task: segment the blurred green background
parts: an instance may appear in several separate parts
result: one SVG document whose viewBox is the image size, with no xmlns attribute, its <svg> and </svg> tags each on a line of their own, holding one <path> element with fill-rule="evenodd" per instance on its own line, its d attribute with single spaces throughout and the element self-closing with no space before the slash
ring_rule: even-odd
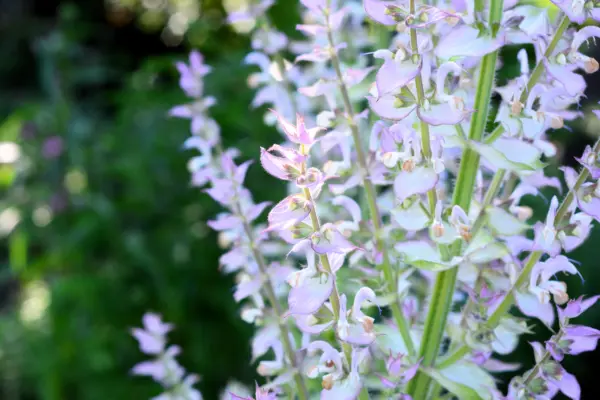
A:
<svg viewBox="0 0 600 400">
<path fill-rule="evenodd" d="M 129 332 L 147 310 L 158 312 L 177 326 L 170 339 L 183 347 L 182 365 L 203 377 L 199 386 L 207 399 L 215 399 L 228 380 L 235 379 L 250 385 L 258 378 L 249 363 L 251 328 L 240 320 L 232 296 L 233 279 L 219 274 L 217 239 L 204 222 L 220 210 L 212 200 L 190 186 L 186 164 L 191 154 L 180 149 L 188 133 L 188 122 L 166 118 L 167 109 L 184 101 L 172 62 L 185 58 L 190 48 L 202 50 L 214 71 L 206 82 L 206 92 L 221 100 L 211 113 L 221 126 L 225 144 L 240 147 L 245 158 L 257 158 L 259 148 L 278 140 L 278 133 L 263 124 L 263 111 L 248 108 L 254 93 L 245 85 L 249 70 L 240 63 L 250 47 L 248 37 L 238 35 L 222 24 L 225 15 L 222 1 L 180 0 L 0 0 L 0 267 L 0 400 L 116 399 L 147 399 L 160 391 L 150 379 L 130 376 L 129 369 L 143 358 Z M 597 228 L 585 247 L 570 255 L 580 262 L 585 284 L 576 278 L 569 281 L 571 295 L 600 293 L 600 273 L 597 263 L 600 234 Z M 598 125 L 585 120 L 554 135 L 561 145 L 561 158 L 570 162 L 597 135 Z M 599 353 L 588 353 L 565 363 L 566 369 L 578 375 L 587 399 L 600 398 L 592 366 L 600 362 Z M 246 182 L 258 201 L 282 198 L 285 189 L 254 166 Z M 292 0 L 279 1 L 270 12 L 274 24 L 290 35 L 300 18 Z M 516 74 L 515 49 L 505 50 L 501 80 Z M 583 107 L 598 100 L 598 77 L 587 77 L 590 89 Z M 513 358 L 530 365 L 533 357 L 525 342 Z M 600 306 L 586 315 L 584 323 L 600 327 Z M 539 217 L 544 214 L 545 201 L 529 199 Z M 548 332 L 539 328 L 540 338 L 548 338 Z"/>
</svg>

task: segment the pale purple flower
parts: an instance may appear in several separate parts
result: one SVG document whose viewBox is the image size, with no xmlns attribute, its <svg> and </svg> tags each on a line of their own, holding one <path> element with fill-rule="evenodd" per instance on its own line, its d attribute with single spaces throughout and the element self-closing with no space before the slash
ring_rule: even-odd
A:
<svg viewBox="0 0 600 400">
<path fill-rule="evenodd" d="M 189 65 L 182 62 L 177 62 L 176 66 L 180 74 L 180 80 L 179 82 L 180 86 L 189 97 L 197 98 L 202 96 L 203 88 L 203 77 L 211 72 L 211 68 L 204 63 L 204 59 L 202 54 L 196 51 L 192 51 L 189 56 Z"/>
</svg>

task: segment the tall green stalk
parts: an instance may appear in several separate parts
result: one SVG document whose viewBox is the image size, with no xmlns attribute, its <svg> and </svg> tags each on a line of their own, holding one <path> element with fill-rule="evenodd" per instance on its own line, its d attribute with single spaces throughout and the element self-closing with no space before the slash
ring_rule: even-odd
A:
<svg viewBox="0 0 600 400">
<path fill-rule="evenodd" d="M 433 366 L 438 355 L 454 293 L 458 269 L 456 267 L 449 270 L 440 272 L 436 278 L 427 316 L 419 354 L 422 359 L 422 366 L 427 367 Z M 475 101 L 475 111 L 471 121 L 469 133 L 469 140 L 479 142 L 484 135 L 494 80 L 498 52 L 495 51 L 484 56 L 481 65 Z M 456 184 L 454 189 L 453 204 L 459 206 L 468 213 L 479 167 L 479 154 L 470 148 L 466 148 L 461 161 Z M 419 372 L 409 385 L 408 392 L 414 399 L 426 399 L 432 379 L 427 374 Z M 503 0 L 492 0 L 490 7 L 489 22 L 489 27 L 494 33 L 502 17 Z M 451 250 L 453 255 L 459 254 L 463 243 L 457 240 L 452 246 Z"/>
</svg>

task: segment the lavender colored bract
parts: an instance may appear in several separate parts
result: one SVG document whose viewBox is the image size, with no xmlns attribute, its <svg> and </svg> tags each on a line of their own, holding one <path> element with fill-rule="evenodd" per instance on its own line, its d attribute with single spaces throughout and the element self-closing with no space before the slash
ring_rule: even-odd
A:
<svg viewBox="0 0 600 400">
<path fill-rule="evenodd" d="M 563 277 L 578 274 L 577 265 L 567 254 L 585 242 L 594 220 L 600 220 L 599 144 L 588 147 L 579 159 L 580 172 L 564 167 L 565 191 L 557 178 L 544 175 L 557 150 L 551 140 L 553 131 L 584 115 L 575 107 L 584 95 L 585 81 L 581 75 L 596 72 L 599 63 L 581 52 L 582 45 L 600 34 L 599 27 L 578 27 L 587 18 L 600 18 L 593 2 L 560 1 L 556 19 L 546 9 L 504 0 L 453 2 L 302 0 L 303 23 L 296 27 L 306 38 L 295 42 L 273 28 L 266 13 L 273 1 L 256 1 L 228 18 L 228 23 L 253 22 L 252 51 L 244 61 L 258 69 L 248 81 L 257 91 L 252 107 L 270 105 L 264 121 L 279 127 L 282 143 L 267 143 L 255 153 L 266 173 L 288 185 L 289 195 L 276 204 L 254 202 L 243 182 L 251 162 L 238 161 L 239 151 L 222 146 L 218 124 L 210 118 L 209 108 L 216 100 L 204 94 L 203 78 L 211 71 L 197 51 L 190 55 L 190 64 L 178 63 L 182 90 L 190 99 L 188 104 L 172 108 L 170 115 L 191 120 L 191 136 L 184 145 L 200 152 L 189 163 L 193 183 L 224 207 L 222 212 L 207 224 L 219 233 L 219 244 L 227 249 L 219 261 L 222 272 L 236 275 L 235 300 L 241 303 L 241 319 L 256 326 L 251 358 L 268 383 L 253 390 L 227 389 L 223 398 L 241 399 L 314 398 L 342 400 L 363 399 L 549 399 L 560 393 L 574 400 L 582 397 L 579 383 L 561 364 L 564 358 L 596 349 L 600 331 L 573 321 L 598 300 L 598 296 L 572 298 Z M 171 327 L 146 316 L 146 331 L 133 331 L 143 351 L 160 360 L 136 366 L 134 373 L 151 375 L 164 385 L 164 370 L 178 349 L 166 348 L 164 336 Z M 546 343 L 532 343 L 535 367 L 512 379 L 505 395 L 496 388 L 495 374 L 519 370 L 520 365 L 502 362 L 496 357 L 513 352 L 520 340 L 526 340 L 532 324 L 542 324 L 550 329 Z M 500 88 L 494 84 L 502 46 L 532 44 L 536 53 L 520 50 L 516 59 L 521 71 Z M 532 224 L 532 210 L 520 203 L 525 195 L 541 196 L 541 189 L 555 190 L 545 220 Z M 502 98 L 494 113 L 489 100 L 494 91 Z M 488 115 L 495 115 L 494 130 L 486 132 Z M 515 306 L 528 318 L 517 318 L 509 312 Z M 268 210 L 267 225 L 257 221 Z M 186 384 L 181 371 L 177 388 Z"/>
</svg>

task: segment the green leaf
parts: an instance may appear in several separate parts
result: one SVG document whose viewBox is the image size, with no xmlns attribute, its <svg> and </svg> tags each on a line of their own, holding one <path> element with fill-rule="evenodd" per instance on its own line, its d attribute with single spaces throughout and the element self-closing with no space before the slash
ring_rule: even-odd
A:
<svg viewBox="0 0 600 400">
<path fill-rule="evenodd" d="M 461 400 L 483 400 L 483 398 L 473 389 L 467 386 L 453 381 L 447 378 L 436 370 L 428 369 L 422 369 L 423 372 L 439 383 L 442 387 L 450 392 L 456 396 Z"/>
<path fill-rule="evenodd" d="M 518 235 L 529 228 L 529 226 L 502 208 L 496 207 L 489 207 L 485 209 L 488 225 L 493 231 L 499 235 L 510 236 Z"/>
<path fill-rule="evenodd" d="M 428 369 L 423 371 L 438 382 L 443 387 L 455 395 L 461 400 L 488 400 L 492 398 L 489 388 L 495 387 L 495 383 L 491 375 L 474 363 L 465 361 L 461 361 L 441 370 Z"/>
<path fill-rule="evenodd" d="M 455 257 L 447 262 L 442 260 L 441 256 L 437 249 L 429 243 L 418 241 L 409 241 L 405 242 L 399 243 L 394 248 L 404 256 L 404 262 L 417 268 L 436 272 L 450 269 L 456 266 L 462 261 L 462 257 Z"/>
<path fill-rule="evenodd" d="M 515 139 L 506 139 L 502 138 L 495 141 L 493 145 L 489 145 L 481 143 L 473 142 L 469 144 L 470 147 L 497 168 L 504 169 L 515 172 L 534 171 L 544 168 L 545 164 L 540 161 L 541 151 L 532 145 L 528 143 Z"/>
</svg>

